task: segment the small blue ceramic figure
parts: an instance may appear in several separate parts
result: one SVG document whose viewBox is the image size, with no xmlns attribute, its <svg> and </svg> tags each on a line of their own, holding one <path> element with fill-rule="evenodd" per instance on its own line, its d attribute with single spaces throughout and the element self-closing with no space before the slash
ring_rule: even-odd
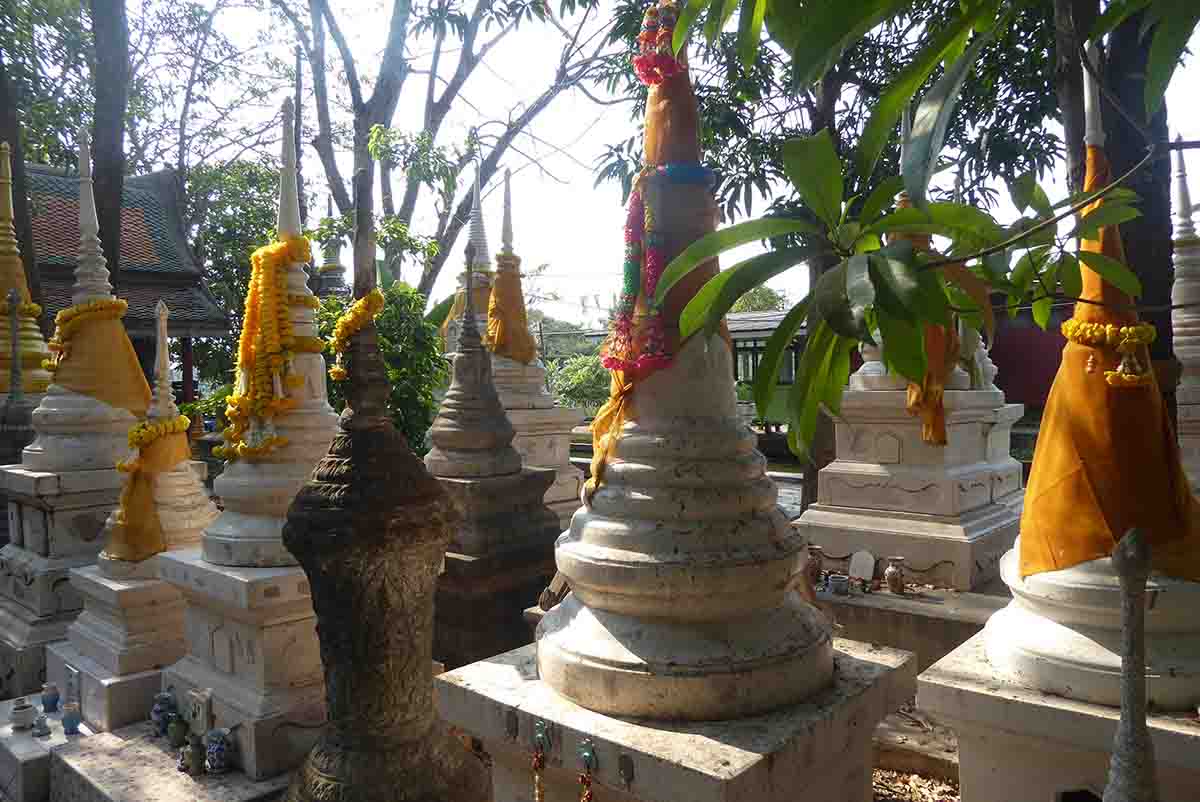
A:
<svg viewBox="0 0 1200 802">
<path fill-rule="evenodd" d="M 43 714 L 38 716 L 34 723 L 32 730 L 32 735 L 35 737 L 44 737 L 49 736 L 51 732 L 46 716 Z"/>
<path fill-rule="evenodd" d="M 56 684 L 52 682 L 48 682 L 43 685 L 41 697 L 43 708 L 43 713 L 48 714 L 58 712 L 59 704 L 61 698 L 59 690 Z"/>
<path fill-rule="evenodd" d="M 154 726 L 154 735 L 163 736 L 167 734 L 167 730 L 170 720 L 169 714 L 177 712 L 173 695 L 169 690 L 155 694 L 153 705 L 150 712 L 150 720 Z"/>
<path fill-rule="evenodd" d="M 233 748 L 233 742 L 231 736 L 231 730 L 227 728 L 212 728 L 205 737 L 206 751 L 205 770 L 211 774 L 220 774 L 228 771 L 230 755 Z"/>
<path fill-rule="evenodd" d="M 64 733 L 68 735 L 75 735 L 79 734 L 79 726 L 82 721 L 80 706 L 77 702 L 69 702 L 63 703 L 63 713 L 62 718 Z"/>
</svg>

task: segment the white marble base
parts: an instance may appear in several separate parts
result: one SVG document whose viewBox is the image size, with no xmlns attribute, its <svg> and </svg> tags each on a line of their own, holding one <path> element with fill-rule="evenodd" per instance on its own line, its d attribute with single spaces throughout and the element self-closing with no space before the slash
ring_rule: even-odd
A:
<svg viewBox="0 0 1200 802">
<path fill-rule="evenodd" d="M 1193 378 L 1190 383 L 1186 377 L 1176 390 L 1177 432 L 1182 462 L 1194 494 L 1200 492 L 1200 384 Z"/>
<path fill-rule="evenodd" d="M 154 695 L 162 690 L 161 671 L 157 668 L 118 676 L 104 666 L 80 653 L 69 641 L 59 641 L 48 646 L 46 650 L 46 674 L 49 681 L 55 682 L 60 689 L 67 688 L 67 678 L 73 671 L 78 673 L 81 713 L 90 729 L 95 732 L 111 731 L 148 718 Z"/>
<path fill-rule="evenodd" d="M 197 548 L 162 553 L 158 558 L 162 578 L 178 587 L 186 598 L 185 627 L 188 655 L 163 671 L 163 688 L 172 687 L 177 699 L 184 699 L 192 689 L 211 689 L 215 726 L 241 725 L 235 732 L 237 750 L 234 759 L 250 778 L 260 780 L 295 768 L 311 748 L 325 716 L 323 674 L 308 582 L 303 570 L 297 567 L 269 568 L 227 567 L 204 562 Z"/>
<path fill-rule="evenodd" d="M 69 626 L 77 614 L 76 610 L 49 616 L 37 616 L 24 607 L 10 600 L 0 598 L 0 696 L 8 698 L 18 695 L 39 692 L 46 677 L 46 645 L 65 639 Z"/>
<path fill-rule="evenodd" d="M 930 584 L 966 591 L 980 588 L 997 577 L 999 559 L 1018 535 L 1023 499 L 1021 465 L 1009 454 L 1011 426 L 1022 416 L 1022 405 L 1004 403 L 1003 394 L 996 390 L 948 390 L 945 394 L 948 443 L 943 447 L 922 443 L 920 419 L 907 415 L 904 390 L 852 390 L 845 392 L 837 429 L 837 459 L 819 472 L 818 499 L 798 521 L 800 532 L 834 558 L 865 549 L 878 559 L 903 555 L 908 569 Z"/>
<path fill-rule="evenodd" d="M 837 673 L 835 683 L 806 702 L 760 716 L 722 722 L 673 723 L 612 718 L 584 709 L 560 696 L 536 676 L 535 644 L 436 677 L 435 700 L 442 719 L 482 740 L 484 750 L 492 756 L 493 802 L 528 802 L 533 792 L 530 765 L 536 726 L 543 725 L 549 735 L 544 782 L 546 802 L 575 802 L 579 799 L 580 745 L 589 742 L 598 760 L 593 773 L 595 799 L 616 802 L 727 802 L 734 800 L 775 801 L 866 802 L 871 801 L 872 733 L 882 717 L 911 697 L 916 667 L 908 652 L 839 640 L 836 645 Z"/>
<path fill-rule="evenodd" d="M 137 724 L 117 731 L 92 735 L 84 741 L 55 750 L 49 766 L 53 802 L 260 802 L 278 800 L 290 781 L 290 775 L 283 775 L 264 781 L 254 781 L 236 770 L 224 774 L 193 777 L 177 770 L 177 753 L 170 749 L 165 738 L 151 736 L 149 725 Z"/>
<path fill-rule="evenodd" d="M 4 783 L 0 792 L 0 798 L 8 802 L 47 802 L 50 797 L 50 756 L 53 749 L 82 740 L 92 734 L 86 724 L 80 726 L 80 734 L 69 736 L 64 733 L 61 722 L 62 712 L 46 714 L 51 731 L 50 736 L 34 737 L 29 729 L 15 731 L 8 722 L 13 700 L 0 702 L 0 778 Z M 40 697 L 32 696 L 27 700 L 41 711 Z"/>
<path fill-rule="evenodd" d="M 1003 557 L 1000 574 L 1014 596 L 1009 605 L 991 617 L 983 633 L 988 659 L 996 671 L 1017 683 L 1070 698 L 1115 707 L 1120 704 L 1121 642 L 1122 633 L 1120 585 L 1110 558 L 1089 561 L 1065 570 L 1044 572 L 1020 579 L 1017 547 Z M 1196 710 L 1200 699 L 1200 583 L 1176 580 L 1152 574 L 1147 584 L 1146 637 L 1146 688 L 1149 705 L 1160 711 Z"/>
<path fill-rule="evenodd" d="M 996 668 L 987 661 L 983 632 L 960 646 L 919 676 L 917 704 L 923 710 L 954 729 L 958 737 L 961 798 L 965 802 L 1058 802 L 1063 792 L 1088 791 L 1100 798 L 1106 782 L 1114 734 L 1120 715 L 1119 709 L 1070 699 L 1033 690 L 999 677 Z M 1193 710 L 1190 714 L 1149 716 L 1148 724 L 1154 745 L 1161 802 L 1195 802 L 1200 796 L 1200 725 Z"/>
<path fill-rule="evenodd" d="M 85 471 L 110 469 L 130 454 L 127 438 L 128 430 L 137 423 L 137 418 L 127 410 L 112 406 L 95 398 L 78 393 L 56 384 L 51 384 L 38 407 L 32 412 L 32 423 L 37 433 L 34 441 L 22 451 L 22 464 L 33 471 Z"/>
</svg>

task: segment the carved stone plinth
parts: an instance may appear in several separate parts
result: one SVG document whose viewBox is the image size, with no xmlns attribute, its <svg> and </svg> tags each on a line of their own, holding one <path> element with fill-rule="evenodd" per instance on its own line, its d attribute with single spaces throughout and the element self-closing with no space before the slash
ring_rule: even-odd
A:
<svg viewBox="0 0 1200 802">
<path fill-rule="evenodd" d="M 0 467 L 0 488 L 8 495 L 10 543 L 0 550 L 0 678 L 7 676 L 6 695 L 34 692 L 45 679 L 45 644 L 65 638 L 67 627 L 84 605 L 81 596 L 69 581 L 71 569 L 92 564 L 103 546 L 104 522 L 119 499 L 122 477 L 115 469 L 58 472 L 33 471 L 21 466 Z"/>
<path fill-rule="evenodd" d="M 880 557 L 895 555 L 906 557 L 906 569 L 915 580 L 960 590 L 976 589 L 996 578 L 998 562 L 1017 535 L 1023 502 L 1021 465 L 1010 455 L 1011 427 L 1022 415 L 1022 405 L 1006 404 L 999 390 L 947 390 L 945 394 L 947 445 L 928 445 L 921 440 L 921 420 L 906 413 L 904 390 L 852 389 L 845 391 L 836 427 L 837 459 L 820 471 L 817 502 L 800 517 L 797 527 L 830 558 L 845 557 L 861 549 Z"/>
<path fill-rule="evenodd" d="M 1001 561 L 1001 575 L 1014 597 L 1007 607 L 993 615 L 982 633 L 989 662 L 996 673 L 1027 687 L 1073 699 L 1116 708 L 1120 702 L 1121 648 L 1121 587 L 1110 557 L 1087 562 L 1068 569 L 1040 573 L 1021 579 L 1018 569 L 1019 542 Z M 1160 711 L 1195 710 L 1200 703 L 1200 624 L 1195 613 L 1200 607 L 1200 584 L 1152 574 L 1145 593 L 1153 599 L 1146 611 L 1146 695 L 1153 708 Z"/>
<path fill-rule="evenodd" d="M 577 704 L 606 714 L 664 719 L 727 719 L 751 716 L 808 698 L 832 682 L 833 662 L 828 620 L 798 594 L 805 543 L 776 505 L 777 488 L 765 473 L 765 458 L 755 450 L 755 435 L 737 419 L 730 349 L 723 339 L 694 336 L 669 366 L 639 383 L 632 395 L 637 420 L 625 424 L 613 447 L 603 482 L 557 543 L 556 561 L 574 592 L 539 625 L 538 667 L 544 683 Z"/>
<path fill-rule="evenodd" d="M 610 802 L 725 802 L 732 799 L 765 802 L 806 799 L 828 802 L 869 802 L 871 798 L 872 735 L 879 720 L 913 694 L 915 668 L 911 653 L 838 639 L 834 653 L 838 668 L 834 682 L 802 703 L 786 706 L 772 713 L 730 721 L 698 722 L 643 721 L 610 717 L 582 708 L 559 695 L 540 678 L 533 644 L 436 677 L 437 708 L 446 721 L 480 739 L 492 760 L 492 797 L 495 802 L 524 802 L 533 796 L 532 761 L 538 732 L 544 733 L 545 768 L 542 774 L 545 802 L 575 802 L 580 798 L 581 748 L 596 756 L 592 776 L 594 799 Z"/>
<path fill-rule="evenodd" d="M 960 788 L 962 799 L 974 802 L 1055 802 L 1068 792 L 1089 792 L 1099 799 L 1104 791 L 1114 737 L 1120 717 L 1120 709 L 1036 689 L 1006 677 L 988 657 L 990 633 L 984 632 L 968 641 L 919 675 L 917 707 L 954 729 L 958 739 Z M 1154 746 L 1161 802 L 1192 802 L 1200 797 L 1200 725 L 1193 710 L 1182 713 L 1152 712 L 1147 723 Z M 1155 609 L 1147 610 L 1147 624 L 1154 617 Z M 1170 594 L 1159 593 L 1160 602 Z M 1153 696 L 1153 678 L 1148 678 Z"/>
</svg>

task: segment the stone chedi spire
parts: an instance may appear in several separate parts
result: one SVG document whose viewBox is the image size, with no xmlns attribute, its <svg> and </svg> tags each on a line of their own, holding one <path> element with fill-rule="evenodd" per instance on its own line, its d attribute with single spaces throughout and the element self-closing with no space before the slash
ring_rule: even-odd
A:
<svg viewBox="0 0 1200 802">
<path fill-rule="evenodd" d="M 51 357 L 38 325 L 41 310 L 36 304 L 32 304 L 14 227 L 14 213 L 12 189 L 11 151 L 8 143 L 0 141 L 0 296 L 8 301 L 4 311 L 0 316 L 0 393 L 8 393 L 11 386 L 9 365 L 14 350 L 9 341 L 13 336 L 17 338 L 17 358 L 21 363 L 22 389 L 26 394 L 34 395 L 34 405 L 50 384 L 50 376 L 42 364 Z M 19 324 L 14 335 L 4 318 L 15 318 Z M 19 461 L 19 450 L 16 460 L 7 458 L 6 464 Z M 11 290 L 17 293 L 14 303 Z"/>
<path fill-rule="evenodd" d="M 28 469 L 48 471 L 110 469 L 127 453 L 126 433 L 137 420 L 144 417 L 150 397 L 150 389 L 121 320 L 124 308 L 114 298 L 100 241 L 93 190 L 90 147 L 86 129 L 79 130 L 79 166 L 80 247 L 72 293 L 72 305 L 59 316 L 78 313 L 75 320 L 57 327 L 53 343 L 59 349 L 53 383 L 32 417 L 37 437 L 24 451 L 22 462 Z"/>
<path fill-rule="evenodd" d="M 22 449 L 31 442 L 34 436 L 32 425 L 32 412 L 37 403 L 37 397 L 25 395 L 21 352 L 22 344 L 20 334 L 22 323 L 20 315 L 8 315 L 9 348 L 8 373 L 10 391 L 5 395 L 0 414 L 0 458 L 7 464 L 19 463 Z M 9 309 L 20 307 L 22 297 L 15 287 L 8 291 Z M 7 540 L 7 516 L 0 520 L 0 531 L 4 532 Z"/>
<path fill-rule="evenodd" d="M 472 209 L 468 232 L 468 243 L 473 247 L 471 263 L 458 277 L 458 285 L 454 302 L 441 329 L 447 354 L 453 355 L 461 350 L 459 340 L 466 304 L 468 270 L 472 271 L 471 280 L 474 296 L 472 300 L 477 329 L 487 332 L 488 323 L 487 316 L 493 282 L 492 263 L 483 220 L 478 171 L 472 189 Z"/>
<path fill-rule="evenodd" d="M 250 429 L 284 438 L 287 444 L 259 457 L 232 461 L 214 482 L 214 492 L 224 501 L 223 514 L 206 530 L 203 542 L 204 558 L 212 563 L 234 566 L 275 566 L 296 565 L 295 560 L 282 545 L 281 534 L 288 505 L 318 459 L 324 453 L 336 427 L 336 415 L 327 401 L 324 358 L 321 353 L 296 349 L 288 376 L 294 380 L 283 388 L 289 407 L 265 424 L 252 419 Z M 315 310 L 303 299 L 312 298 L 303 263 L 297 262 L 286 265 L 287 314 L 296 340 L 315 341 L 317 333 Z M 301 238 L 295 155 L 292 137 L 284 135 L 277 235 L 280 241 Z M 284 104 L 284 132 L 291 131 L 292 107 L 290 99 Z"/>
<path fill-rule="evenodd" d="M 1182 367 L 1180 383 L 1176 390 L 1178 437 L 1183 465 L 1193 492 L 1200 490 L 1200 238 L 1196 231 L 1192 200 L 1188 184 L 1185 151 L 1176 149 L 1173 153 L 1174 167 L 1172 203 L 1174 220 L 1173 255 L 1174 276 L 1171 298 L 1173 307 L 1172 314 L 1173 350 Z"/>
<path fill-rule="evenodd" d="M 283 541 L 305 569 L 318 618 L 329 720 L 300 770 L 296 771 L 286 797 L 289 802 L 316 802 L 334 799 L 358 802 L 390 802 L 396 798 L 472 802 L 488 798 L 485 769 L 434 713 L 431 672 L 435 592 L 439 567 L 460 516 L 441 485 L 428 474 L 387 413 L 388 384 L 374 324 L 370 321 L 353 336 L 345 356 L 348 369 L 347 407 L 332 445 L 290 507 Z M 371 210 L 357 193 L 358 225 L 370 225 Z M 355 267 L 373 263 L 375 255 L 356 254 Z M 472 363 L 465 355 L 455 364 Z"/>
<path fill-rule="evenodd" d="M 512 250 L 512 216 L 510 174 L 506 170 L 504 188 L 503 248 L 496 260 L 497 266 L 488 307 L 486 343 L 489 350 L 496 356 L 521 365 L 528 365 L 537 359 L 537 348 L 529 328 L 520 271 L 520 260 Z M 539 394 L 545 383 L 544 370 L 531 375 L 538 385 L 527 389 Z M 507 384 L 499 374 L 497 380 L 499 385 Z M 512 387 L 514 391 L 520 392 L 520 388 Z"/>
<path fill-rule="evenodd" d="M 322 250 L 322 262 L 317 271 L 317 286 L 315 292 L 320 297 L 331 295 L 345 295 L 349 293 L 349 288 L 345 281 L 345 269 L 339 260 L 341 248 L 341 239 L 336 237 L 330 239 L 324 246 Z M 327 209 L 326 216 L 332 218 L 334 214 L 333 200 L 331 195 L 327 200 Z"/>
</svg>

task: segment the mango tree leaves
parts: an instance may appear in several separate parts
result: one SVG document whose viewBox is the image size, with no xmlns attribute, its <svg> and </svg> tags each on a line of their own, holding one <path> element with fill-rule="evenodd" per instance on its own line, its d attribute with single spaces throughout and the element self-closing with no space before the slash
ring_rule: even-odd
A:
<svg viewBox="0 0 1200 802">
<path fill-rule="evenodd" d="M 859 222 L 870 225 L 892 203 L 895 197 L 903 188 L 903 177 L 896 175 L 888 178 L 877 184 L 867 197 L 862 206 L 859 213 Z"/>
<path fill-rule="evenodd" d="M 1071 232 L 1068 237 L 1078 237 L 1084 239 L 1092 239 L 1097 237 L 1100 227 L 1118 225 L 1141 216 L 1141 212 L 1135 208 L 1120 204 L 1106 202 L 1095 208 L 1083 217 Z"/>
<path fill-rule="evenodd" d="M 789 139 L 782 144 L 782 155 L 787 175 L 805 203 L 830 229 L 834 229 L 840 221 L 844 187 L 841 165 L 829 129 L 823 129 L 812 136 Z"/>
<path fill-rule="evenodd" d="M 922 270 L 916 260 L 911 241 L 899 240 L 878 251 L 869 254 L 869 268 L 876 294 L 877 308 L 886 311 L 894 317 L 913 322 L 924 320 L 944 324 L 949 322 L 949 313 L 945 295 L 934 270 Z"/>
<path fill-rule="evenodd" d="M 789 353 L 788 348 L 808 316 L 812 295 L 806 297 L 792 308 L 780 323 L 767 341 L 761 360 L 756 368 L 753 392 L 759 416 L 765 419 L 774 392 L 777 386 L 777 380 L 783 360 Z"/>
<path fill-rule="evenodd" d="M 752 67 L 756 59 L 768 4 L 768 0 L 743 0 L 739 17 L 738 46 L 738 52 L 740 60 L 744 68 L 748 69 Z"/>
<path fill-rule="evenodd" d="M 742 295 L 776 275 L 804 261 L 811 253 L 811 248 L 799 246 L 768 252 L 744 261 L 719 273 L 708 281 L 686 305 L 680 316 L 680 334 L 684 339 L 702 328 L 713 334 L 720 321 Z"/>
<path fill-rule="evenodd" d="M 802 460 L 808 460 L 812 441 L 822 406 L 835 410 L 840 407 L 840 399 L 849 375 L 849 356 L 855 345 L 855 340 L 840 336 L 822 319 L 811 325 L 807 342 L 801 357 L 795 381 L 789 393 L 788 404 L 790 414 L 788 440 L 790 449 Z"/>
<path fill-rule="evenodd" d="M 1142 292 L 1140 281 L 1137 277 L 1126 265 L 1119 261 L 1098 252 L 1080 250 L 1077 255 L 1079 260 L 1090 269 L 1097 273 L 1106 281 L 1132 297 L 1139 297 Z"/>
<path fill-rule="evenodd" d="M 947 279 L 965 292 L 977 306 L 982 318 L 988 342 L 993 339 L 995 331 L 995 318 L 990 299 L 990 290 L 988 284 L 961 264 L 948 264 L 941 268 Z"/>
<path fill-rule="evenodd" d="M 1082 291 L 1082 281 L 1079 261 L 1075 254 L 1065 253 L 1060 256 L 1057 273 L 1060 287 L 1064 296 L 1071 299 L 1079 298 Z"/>
<path fill-rule="evenodd" d="M 1014 205 L 1021 214 L 1031 206 L 1040 217 L 1053 217 L 1053 211 L 1047 195 L 1037 181 L 1036 175 L 1032 172 L 1028 172 L 1009 182 L 1010 195 Z"/>
<path fill-rule="evenodd" d="M 827 0 L 773 0 L 767 4 L 766 25 L 773 40 L 792 56 L 792 70 L 797 82 L 806 87 L 821 78 L 838 60 L 846 49 L 857 42 L 879 23 L 902 12 L 912 5 L 913 0 L 840 0 L 834 3 Z"/>
<path fill-rule="evenodd" d="M 923 334 L 924 324 L 894 316 L 881 307 L 876 313 L 885 364 L 893 371 L 916 383 L 922 381 L 927 365 L 927 355 L 925 351 Z"/>
</svg>

